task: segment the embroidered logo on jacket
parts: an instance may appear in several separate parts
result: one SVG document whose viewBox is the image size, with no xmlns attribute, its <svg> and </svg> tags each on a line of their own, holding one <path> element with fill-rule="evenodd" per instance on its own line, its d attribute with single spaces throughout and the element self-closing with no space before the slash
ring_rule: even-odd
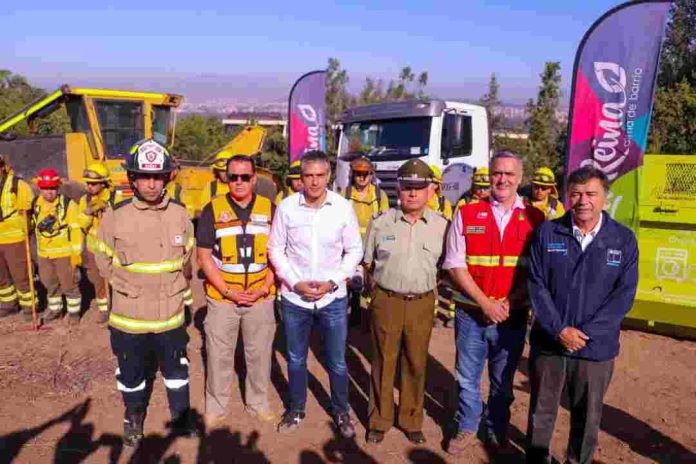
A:
<svg viewBox="0 0 696 464">
<path fill-rule="evenodd" d="M 612 249 L 608 249 L 607 252 L 607 265 L 612 266 L 620 266 L 622 258 L 622 254 L 621 250 Z"/>
</svg>

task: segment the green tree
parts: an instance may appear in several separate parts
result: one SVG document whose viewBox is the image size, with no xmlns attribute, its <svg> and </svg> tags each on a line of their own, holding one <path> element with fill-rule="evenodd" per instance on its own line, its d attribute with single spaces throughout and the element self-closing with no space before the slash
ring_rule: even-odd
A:
<svg viewBox="0 0 696 464">
<path fill-rule="evenodd" d="M 336 152 L 338 141 L 332 128 L 338 121 L 343 111 L 351 105 L 353 99 L 346 87 L 349 80 L 348 74 L 346 70 L 341 68 L 339 60 L 335 58 L 329 58 L 327 69 L 326 100 L 327 122 L 327 146 L 329 152 Z"/>
<path fill-rule="evenodd" d="M 540 74 L 541 80 L 536 102 L 530 99 L 527 104 L 527 112 L 528 118 L 526 122 L 529 130 L 529 137 L 527 143 L 527 155 L 525 159 L 525 172 L 528 176 L 540 167 L 546 166 L 555 171 L 561 166 L 563 154 L 558 152 L 559 136 L 561 132 L 561 126 L 557 119 L 556 114 L 559 107 L 561 74 L 560 73 L 560 62 L 547 62 L 542 73 Z"/>
<path fill-rule="evenodd" d="M 191 114 L 180 118 L 177 123 L 175 143 L 172 151 L 175 156 L 184 159 L 201 161 L 209 158 L 219 150 L 232 138 L 232 134 L 226 132 L 224 126 L 219 118 L 212 116 L 206 116 L 198 114 Z"/>
<path fill-rule="evenodd" d="M 497 149 L 496 140 L 492 133 L 499 131 L 502 127 L 503 119 L 500 109 L 501 103 L 499 99 L 499 85 L 495 73 L 492 73 L 489 81 L 488 92 L 481 97 L 479 103 L 486 108 L 487 114 L 489 139 L 492 149 Z"/>
<path fill-rule="evenodd" d="M 25 77 L 14 73 L 8 70 L 0 70 L 0 120 L 7 118 L 31 103 L 46 96 L 46 92 L 42 89 L 32 86 Z M 28 136 L 33 134 L 44 135 L 62 134 L 70 131 L 70 122 L 63 104 L 57 110 L 47 116 L 35 119 L 33 127 L 29 127 L 27 121 L 23 121 L 12 127 L 11 131 L 20 136 Z"/>
<path fill-rule="evenodd" d="M 658 80 L 658 88 L 656 89 L 651 127 L 649 135 L 648 153 L 687 154 L 696 154 L 696 3 L 692 0 L 676 0 L 668 24 L 662 50 Z"/>
</svg>

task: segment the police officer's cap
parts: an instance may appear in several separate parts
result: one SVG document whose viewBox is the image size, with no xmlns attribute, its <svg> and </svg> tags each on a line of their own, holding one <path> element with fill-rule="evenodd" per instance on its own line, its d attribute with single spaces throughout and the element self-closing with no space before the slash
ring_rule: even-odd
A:
<svg viewBox="0 0 696 464">
<path fill-rule="evenodd" d="M 400 186 L 408 188 L 423 188 L 428 186 L 433 180 L 433 174 L 429 166 L 424 162 L 418 159 L 414 159 L 405 162 L 399 169 L 397 173 L 397 180 Z"/>
</svg>

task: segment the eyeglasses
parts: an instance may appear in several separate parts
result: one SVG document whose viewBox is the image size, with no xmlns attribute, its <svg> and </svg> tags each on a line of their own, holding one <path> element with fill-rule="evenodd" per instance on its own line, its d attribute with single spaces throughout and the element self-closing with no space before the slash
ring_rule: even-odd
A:
<svg viewBox="0 0 696 464">
<path fill-rule="evenodd" d="M 370 175 L 370 173 L 368 172 L 354 172 L 353 175 L 353 177 L 366 177 Z"/>
<path fill-rule="evenodd" d="M 240 180 L 245 183 L 250 181 L 253 175 L 249 174 L 228 174 L 228 178 L 230 182 L 236 182 Z"/>
</svg>

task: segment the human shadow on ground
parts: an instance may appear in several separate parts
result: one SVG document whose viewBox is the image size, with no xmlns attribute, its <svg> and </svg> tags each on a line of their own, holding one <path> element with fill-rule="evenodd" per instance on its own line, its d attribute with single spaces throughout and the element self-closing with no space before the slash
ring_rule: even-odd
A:
<svg viewBox="0 0 696 464">
<path fill-rule="evenodd" d="M 109 462 L 117 462 L 122 452 L 122 445 L 120 437 L 109 434 L 103 434 L 94 440 L 94 424 L 84 423 L 84 419 L 89 411 L 91 403 L 91 399 L 87 399 L 81 403 L 57 417 L 49 420 L 35 427 L 20 430 L 0 437 L 0 464 L 12 463 L 26 444 L 40 435 L 50 428 L 61 423 L 70 423 L 70 428 L 56 443 L 54 447 L 54 463 L 77 463 L 85 461 L 89 456 L 102 447 L 110 447 Z"/>
<path fill-rule="evenodd" d="M 629 445 L 632 451 L 654 461 L 662 463 L 683 462 L 696 462 L 696 453 L 688 449 L 683 445 L 657 430 L 645 422 L 631 415 L 620 409 L 605 403 L 603 407 L 600 429 L 606 433 Z M 520 362 L 518 369 L 526 378 L 523 388 L 525 392 L 530 392 L 529 373 L 529 359 L 525 356 Z M 566 391 L 561 396 L 561 405 L 564 409 L 569 410 Z"/>
</svg>

